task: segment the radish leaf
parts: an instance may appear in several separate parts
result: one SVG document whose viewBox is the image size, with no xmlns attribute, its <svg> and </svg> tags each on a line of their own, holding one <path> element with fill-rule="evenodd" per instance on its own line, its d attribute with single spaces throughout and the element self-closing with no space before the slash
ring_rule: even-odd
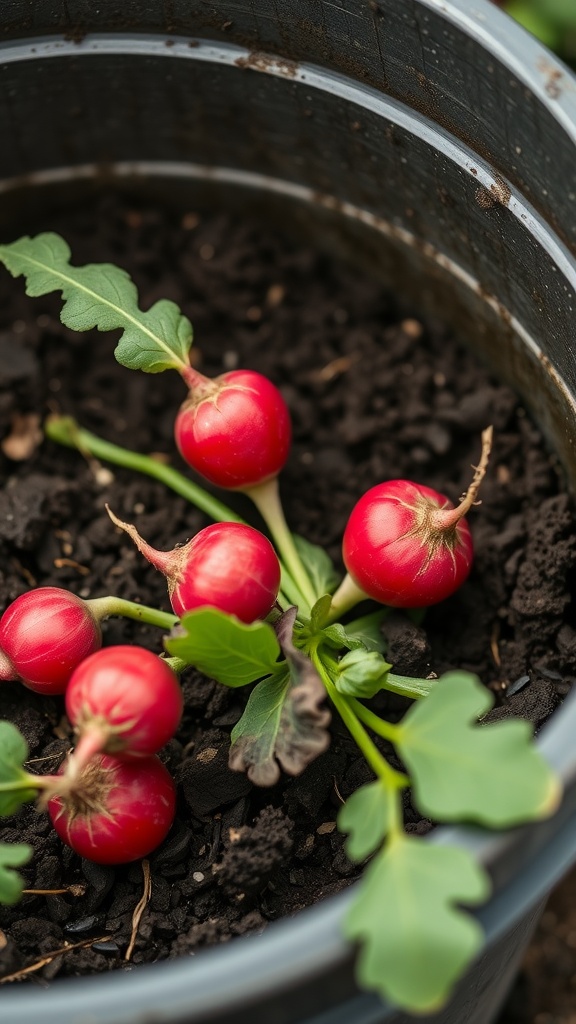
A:
<svg viewBox="0 0 576 1024">
<path fill-rule="evenodd" d="M 340 831 L 349 834 L 345 847 L 346 853 L 350 860 L 361 863 L 378 848 L 388 831 L 391 808 L 391 793 L 379 780 L 361 787 L 348 798 L 338 815 L 338 827 Z"/>
<path fill-rule="evenodd" d="M 38 789 L 31 784 L 32 777 L 23 769 L 23 762 L 27 759 L 29 752 L 25 739 L 14 725 L 7 721 L 0 721 L 0 816 L 8 816 L 16 812 L 23 803 L 33 801 L 38 796 Z"/>
<path fill-rule="evenodd" d="M 398 1006 L 420 1013 L 430 1014 L 439 1009 L 448 997 L 454 984 L 482 946 L 483 937 L 481 927 L 473 917 L 457 906 L 461 903 L 473 906 L 488 898 L 490 887 L 488 876 L 467 852 L 458 848 L 437 846 L 400 834 L 377 855 L 365 871 L 359 887 L 359 894 L 345 921 L 345 935 L 360 944 L 356 975 L 362 987 L 375 991 Z"/>
<path fill-rule="evenodd" d="M 217 681 L 231 687 L 244 686 L 278 670 L 277 660 L 280 654 L 280 646 L 273 628 L 269 624 L 259 621 L 247 624 L 214 608 L 207 607 L 189 612 L 183 616 L 181 622 L 165 640 L 164 645 L 169 654 L 180 658 Z"/>
<path fill-rule="evenodd" d="M 560 798 L 560 785 L 555 775 L 532 741 L 532 729 L 529 723 L 518 719 L 483 725 L 478 720 L 493 704 L 493 696 L 469 673 L 453 671 L 438 679 L 427 698 L 411 708 L 398 727 L 395 744 L 412 778 L 415 805 L 427 816 L 440 821 L 474 821 L 493 828 L 507 827 L 551 814 Z"/>
<path fill-rule="evenodd" d="M 32 847 L 26 844 L 8 844 L 0 843 L 0 904 L 7 905 L 14 905 L 20 898 L 24 884 L 20 875 L 14 869 L 28 862 L 32 854 Z"/>
<path fill-rule="evenodd" d="M 299 775 L 308 764 L 327 749 L 330 739 L 328 727 L 332 715 L 324 705 L 326 692 L 320 677 L 309 658 L 294 646 L 291 638 L 297 610 L 291 607 L 276 624 L 277 635 L 287 661 L 280 663 L 286 670 L 260 682 L 253 690 L 241 719 L 233 729 L 229 764 L 233 770 L 246 771 L 249 778 L 257 785 L 267 786 L 275 784 L 280 776 L 280 767 L 290 775 Z"/>
<path fill-rule="evenodd" d="M 115 352 L 118 362 L 127 367 L 155 373 L 171 368 L 181 370 L 189 365 L 188 355 L 192 342 L 192 326 L 173 301 L 159 300 L 146 313 L 139 310 L 137 289 L 127 272 L 111 264 L 88 264 L 82 267 L 74 267 L 69 262 L 71 254 L 68 244 L 58 234 L 47 232 L 32 238 L 26 236 L 11 244 L 0 246 L 0 259 L 14 277 L 25 275 L 27 295 L 38 296 L 59 290 L 64 300 L 60 318 L 65 326 L 81 332 L 96 328 L 102 332 L 121 328 L 123 332 Z"/>
</svg>

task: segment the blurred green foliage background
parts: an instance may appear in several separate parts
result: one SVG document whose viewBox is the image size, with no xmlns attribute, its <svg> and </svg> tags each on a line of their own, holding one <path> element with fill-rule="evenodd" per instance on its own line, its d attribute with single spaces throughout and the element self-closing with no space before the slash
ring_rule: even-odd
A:
<svg viewBox="0 0 576 1024">
<path fill-rule="evenodd" d="M 576 65 L 576 0 L 506 0 L 500 5 L 514 18 L 566 61 L 574 66 Z"/>
</svg>

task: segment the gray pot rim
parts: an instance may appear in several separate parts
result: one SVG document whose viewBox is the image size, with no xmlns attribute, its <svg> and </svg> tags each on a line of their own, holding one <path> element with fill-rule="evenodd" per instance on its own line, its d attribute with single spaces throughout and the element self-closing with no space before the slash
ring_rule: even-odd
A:
<svg viewBox="0 0 576 1024">
<path fill-rule="evenodd" d="M 119 972 L 108 974 L 104 985 L 101 978 L 68 979 L 55 982 L 50 991 L 3 991 L 0 1003 L 7 1024 L 25 1024 L 37 1014 L 55 1014 L 50 1019 L 81 1024 L 129 1024 L 143 1019 L 142 1013 L 151 1013 L 158 1022 L 186 1015 L 192 1006 L 197 1017 L 252 1002 L 281 987 L 320 975 L 323 970 L 349 958 L 351 950 L 340 934 L 340 923 L 354 895 L 354 886 L 290 918 L 269 925 L 264 935 L 251 937 L 189 957 L 138 968 L 129 975 Z M 538 98 L 572 140 L 576 140 L 576 77 L 545 48 L 487 0 L 476 0 L 472 9 L 468 0 L 414 0 L 421 7 L 436 11 L 462 29 L 522 81 Z M 538 851 L 521 878 L 514 881 L 477 914 L 485 927 L 487 943 L 497 938 L 561 877 L 573 859 L 569 850 L 576 850 L 576 821 L 574 815 L 562 821 L 555 836 L 556 855 L 543 864 Z M 576 729 L 576 693 L 571 694 L 549 721 L 538 738 L 538 747 L 563 779 L 566 788 L 576 786 L 576 749 L 572 740 Z M 438 828 L 428 841 L 445 845 L 458 843 L 488 867 L 523 843 L 526 834 L 542 827 L 538 825 L 495 834 L 473 828 Z M 56 51 L 53 37 L 0 42 L 0 65 L 5 59 L 40 58 L 44 44 L 49 43 L 57 57 L 72 51 L 77 58 L 89 49 L 62 40 Z M 145 53 L 147 33 L 137 34 L 133 53 Z M 559 77 L 569 84 L 556 96 L 550 88 L 550 81 Z M 178 56 L 177 45 L 163 51 L 167 59 Z M 315 71 L 329 78 L 335 74 L 318 66 Z M 178 40 L 172 35 L 161 37 L 172 44 Z M 355 81 L 354 87 L 361 91 L 367 87 Z M 526 878 L 533 886 L 526 889 Z"/>
</svg>

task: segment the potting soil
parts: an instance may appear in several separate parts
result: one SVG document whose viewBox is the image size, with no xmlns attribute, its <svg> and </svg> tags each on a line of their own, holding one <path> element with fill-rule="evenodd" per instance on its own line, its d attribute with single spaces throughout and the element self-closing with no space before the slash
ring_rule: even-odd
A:
<svg viewBox="0 0 576 1024">
<path fill-rule="evenodd" d="M 137 283 L 143 309 L 161 297 L 175 300 L 195 325 L 195 363 L 209 376 L 237 367 L 255 368 L 279 384 L 292 412 L 295 442 L 280 484 L 288 520 L 294 531 L 325 547 L 341 569 L 340 542 L 348 514 L 365 489 L 387 478 L 404 477 L 425 483 L 457 501 L 470 481 L 484 426 L 495 425 L 494 449 L 478 507 L 469 514 L 477 554 L 472 575 L 460 592 L 416 623 L 404 613 L 392 613 L 384 624 L 389 660 L 399 674 L 425 676 L 458 667 L 476 673 L 496 697 L 492 719 L 521 714 L 539 728 L 576 678 L 576 638 L 570 597 L 576 554 L 573 511 L 563 483 L 561 468 L 519 400 L 438 322 L 422 322 L 417 309 L 400 309 L 381 283 L 260 227 L 217 214 L 168 213 L 107 196 L 97 203 L 25 228 L 57 230 L 70 242 L 75 263 L 109 261 L 127 268 Z M 269 922 L 337 892 L 357 877 L 335 823 L 342 800 L 371 778 L 370 770 L 334 713 L 332 746 L 298 778 L 285 777 L 272 789 L 259 789 L 227 767 L 230 731 L 242 713 L 248 691 L 227 689 L 190 669 L 183 674 L 186 709 L 180 732 L 161 754 L 178 783 L 178 818 L 165 844 L 151 856 L 151 898 L 140 922 L 129 965 L 124 959 L 144 881 L 141 863 L 111 869 L 83 861 L 59 842 L 46 815 L 29 806 L 0 825 L 0 842 L 31 842 L 35 856 L 23 870 L 28 888 L 72 891 L 24 897 L 18 906 L 1 909 L 0 979 L 46 958 L 25 982 L 47 984 L 56 976 L 99 972 L 172 957 L 264 929 Z M 175 372 L 149 376 L 120 367 L 112 357 L 117 335 L 73 334 L 59 322 L 60 296 L 28 299 L 22 282 L 0 269 L 0 459 L 4 488 L 0 495 L 0 609 L 34 585 L 63 586 L 86 598 L 111 594 L 169 610 L 165 581 L 110 523 L 105 503 L 159 549 L 171 549 L 209 523 L 205 516 L 156 482 L 40 440 L 39 426 L 50 410 L 72 415 L 86 428 L 130 449 L 151 453 L 185 472 L 172 441 L 173 420 L 186 389 Z M 30 746 L 30 771 L 54 773 L 74 741 L 61 699 L 42 698 L 14 682 L 0 687 L 0 715 L 20 727 Z M 161 630 L 115 618 L 104 623 L 105 644 L 134 643 L 161 652 Z M 409 703 L 382 693 L 374 702 L 377 710 L 398 717 Z M 246 498 L 218 494 L 255 525 L 262 525 Z M 406 800 L 407 829 L 419 834 L 431 829 Z"/>
</svg>

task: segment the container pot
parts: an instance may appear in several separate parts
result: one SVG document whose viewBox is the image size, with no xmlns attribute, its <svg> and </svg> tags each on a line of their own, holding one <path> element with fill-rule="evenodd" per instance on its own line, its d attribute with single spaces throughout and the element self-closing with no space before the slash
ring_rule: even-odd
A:
<svg viewBox="0 0 576 1024">
<path fill-rule="evenodd" d="M 280 6 L 257 0 L 245 6 L 231 0 L 124 0 L 123 4 L 5 0 L 0 13 L 0 229 L 4 237 L 14 222 L 32 227 L 37 210 L 76 199 L 106 184 L 188 205 L 205 204 L 250 210 L 367 269 L 429 315 L 439 313 L 523 396 L 574 482 L 576 477 L 576 368 L 569 341 L 574 318 L 576 219 L 576 82 L 562 65 L 486 0 L 342 0 L 288 0 Z M 0 1007 L 5 1024 L 25 1024 L 41 1015 L 45 1024 L 189 1024 L 193 1022 L 307 1024 L 402 1024 L 411 1019 L 354 988 L 351 953 L 340 936 L 340 923 L 354 894 L 347 892 L 268 929 L 266 934 L 196 956 L 106 977 L 56 983 L 47 991 L 12 989 L 0 993 Z M 460 828 L 438 830 L 429 841 L 465 845 L 487 866 L 494 883 L 494 898 L 479 914 L 488 935 L 485 953 L 461 984 L 437 1024 L 489 1024 L 500 1005 L 547 892 L 576 858 L 576 702 L 569 697 L 540 735 L 540 747 L 565 780 L 565 797 L 554 819 L 500 835 Z"/>
</svg>

